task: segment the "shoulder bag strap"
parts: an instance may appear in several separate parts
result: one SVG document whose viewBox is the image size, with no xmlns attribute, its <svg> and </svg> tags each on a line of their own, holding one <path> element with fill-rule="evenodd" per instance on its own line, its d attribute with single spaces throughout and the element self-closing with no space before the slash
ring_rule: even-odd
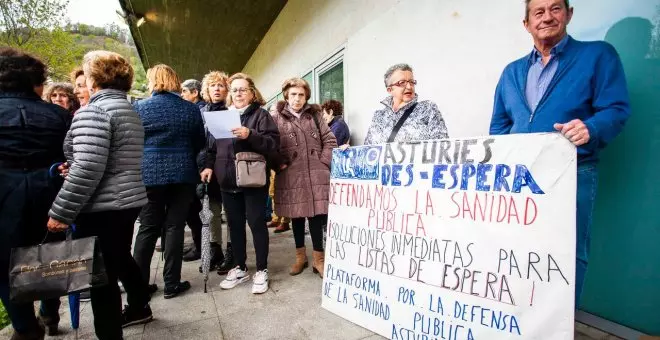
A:
<svg viewBox="0 0 660 340">
<path fill-rule="evenodd" d="M 394 140 L 400 129 L 405 122 L 413 111 L 417 105 L 417 103 L 414 103 L 406 110 L 397 122 L 393 128 L 393 129 L 387 141 L 387 143 L 391 143 L 395 141 Z"/>
</svg>

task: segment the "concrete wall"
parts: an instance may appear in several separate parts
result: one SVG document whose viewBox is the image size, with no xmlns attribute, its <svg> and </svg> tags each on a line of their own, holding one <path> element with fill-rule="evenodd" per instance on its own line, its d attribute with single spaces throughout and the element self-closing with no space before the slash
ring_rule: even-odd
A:
<svg viewBox="0 0 660 340">
<path fill-rule="evenodd" d="M 330 53 L 346 43 L 347 39 L 361 28 L 396 4 L 398 0 L 290 0 L 277 18 L 244 68 L 244 72 L 253 76 L 257 85 L 265 97 L 269 98 L 280 91 L 281 84 L 284 79 L 295 76 L 301 76 Z"/>
<path fill-rule="evenodd" d="M 533 42 L 521 23 L 525 12 L 522 0 L 290 0 L 246 66 L 245 71 L 252 74 L 267 98 L 277 93 L 282 80 L 290 76 L 301 76 L 340 46 L 345 46 L 344 66 L 346 119 L 352 130 L 354 143 L 361 144 L 373 112 L 386 95 L 382 77 L 387 66 L 405 61 L 413 66 L 418 83 L 417 90 L 421 98 L 434 100 L 442 111 L 451 137 L 487 135 L 495 86 L 504 67 L 510 62 L 530 52 Z M 611 43 L 621 55 L 627 78 L 633 112 L 624 132 L 602 154 L 599 192 L 594 219 L 590 267 L 582 303 L 584 310 L 650 334 L 660 334 L 659 314 L 660 294 L 657 285 L 660 275 L 657 246 L 660 233 L 656 223 L 660 218 L 653 206 L 660 198 L 659 192 L 647 189 L 657 187 L 660 163 L 648 156 L 660 153 L 659 131 L 660 89 L 660 0 L 571 0 L 575 13 L 568 32 L 579 40 L 605 40 Z M 623 177 L 633 168 L 638 176 Z"/>
<path fill-rule="evenodd" d="M 440 0 L 364 1 L 342 0 L 314 1 L 290 0 L 243 70 L 253 76 L 266 98 L 276 94 L 283 79 L 304 73 L 341 45 L 345 45 L 345 96 L 346 118 L 352 130 L 354 144 L 363 140 L 373 112 L 386 95 L 382 77 L 387 67 L 395 63 L 405 62 L 412 65 L 419 83 L 418 92 L 422 98 L 434 100 L 442 110 L 452 137 L 486 134 L 492 103 L 493 90 L 503 67 L 512 60 L 528 52 L 531 47 L 530 39 L 521 24 L 523 9 L 518 1 Z"/>
</svg>

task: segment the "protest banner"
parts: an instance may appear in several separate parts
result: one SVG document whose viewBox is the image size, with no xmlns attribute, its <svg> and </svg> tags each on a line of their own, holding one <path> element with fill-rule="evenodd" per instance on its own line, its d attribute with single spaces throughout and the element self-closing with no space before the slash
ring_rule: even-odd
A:
<svg viewBox="0 0 660 340">
<path fill-rule="evenodd" d="M 574 307 L 576 179 L 576 148 L 559 133 L 498 136 L 459 140 L 441 140 L 353 147 L 343 151 L 335 148 L 333 154 L 326 250 L 326 268 L 322 291 L 322 307 L 359 325 L 391 339 L 478 339 L 573 339 Z"/>
</svg>

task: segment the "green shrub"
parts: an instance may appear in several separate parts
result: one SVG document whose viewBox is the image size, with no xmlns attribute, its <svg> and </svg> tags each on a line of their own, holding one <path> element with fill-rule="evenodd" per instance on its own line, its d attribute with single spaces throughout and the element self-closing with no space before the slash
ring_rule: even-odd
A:
<svg viewBox="0 0 660 340">
<path fill-rule="evenodd" d="M 7 313 L 2 303 L 0 303 L 0 329 L 2 329 L 5 327 L 10 324 L 9 318 Z"/>
</svg>

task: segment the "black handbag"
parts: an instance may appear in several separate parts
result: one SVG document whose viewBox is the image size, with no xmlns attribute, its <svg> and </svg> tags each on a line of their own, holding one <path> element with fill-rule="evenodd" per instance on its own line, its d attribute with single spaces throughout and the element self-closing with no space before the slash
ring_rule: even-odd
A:
<svg viewBox="0 0 660 340">
<path fill-rule="evenodd" d="M 16 248 L 11 249 L 9 272 L 10 300 L 17 303 L 60 297 L 72 293 L 107 284 L 108 280 L 99 243 L 97 237 L 89 237 L 79 239 L 45 243 L 35 246 Z"/>
</svg>

